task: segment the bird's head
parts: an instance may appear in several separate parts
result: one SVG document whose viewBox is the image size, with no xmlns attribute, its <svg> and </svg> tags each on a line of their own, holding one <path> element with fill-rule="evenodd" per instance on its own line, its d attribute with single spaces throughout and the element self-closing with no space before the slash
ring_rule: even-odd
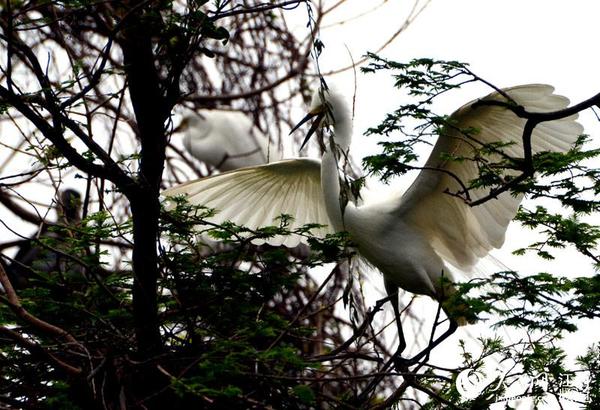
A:
<svg viewBox="0 0 600 410">
<path fill-rule="evenodd" d="M 319 129 L 329 127 L 333 127 L 335 132 L 333 136 L 335 143 L 346 151 L 350 143 L 351 127 L 351 118 L 344 99 L 341 95 L 328 89 L 320 88 L 313 94 L 308 114 L 292 129 L 290 133 L 294 132 L 301 126 L 310 120 L 314 119 L 302 144 L 300 149 L 301 151 L 313 134 Z"/>
<path fill-rule="evenodd" d="M 82 203 L 81 194 L 77 191 L 73 189 L 66 189 L 61 191 L 58 198 L 57 211 L 59 221 L 67 225 L 76 223 L 81 220 L 80 211 L 81 213 Z"/>
<path fill-rule="evenodd" d="M 201 140 L 207 138 L 211 132 L 212 126 L 205 116 L 196 112 L 184 116 L 180 123 L 174 131 L 180 133 L 184 134 L 183 144 L 188 151 L 191 151 L 192 140 Z"/>
<path fill-rule="evenodd" d="M 175 132 L 187 132 L 191 129 L 206 130 L 203 134 L 205 134 L 209 131 L 211 127 L 210 123 L 204 114 L 199 112 L 192 112 L 184 115 L 181 121 L 174 131 Z"/>
</svg>

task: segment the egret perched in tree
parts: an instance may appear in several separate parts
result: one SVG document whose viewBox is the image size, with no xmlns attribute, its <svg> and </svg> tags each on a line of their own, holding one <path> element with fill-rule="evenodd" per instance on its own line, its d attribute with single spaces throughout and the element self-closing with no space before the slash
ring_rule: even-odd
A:
<svg viewBox="0 0 600 410">
<path fill-rule="evenodd" d="M 201 112 L 186 115 L 178 128 L 185 133 L 183 143 L 188 152 L 197 159 L 223 172 L 245 167 L 281 160 L 282 154 L 278 146 L 260 131 L 247 116 L 240 112 L 217 110 L 205 110 Z"/>
<path fill-rule="evenodd" d="M 203 205 L 219 210 L 218 221 L 228 220 L 252 228 L 273 224 L 273 219 L 282 214 L 294 216 L 291 229 L 310 223 L 328 225 L 315 233 L 322 236 L 328 232 L 347 231 L 361 254 L 383 273 L 385 287 L 394 308 L 400 338 L 399 355 L 406 346 L 400 322 L 397 296 L 398 287 L 413 293 L 427 295 L 441 302 L 450 320 L 449 330 L 431 344 L 431 349 L 456 329 L 457 312 L 443 302 L 454 289 L 445 279 L 453 280 L 449 264 L 467 273 L 482 256 L 503 244 L 507 226 L 515 215 L 522 198 L 506 192 L 478 206 L 471 207 L 463 199 L 451 194 L 462 191 L 479 173 L 477 164 L 467 159 L 481 155 L 479 148 L 486 144 L 502 142 L 510 144 L 502 147 L 503 154 L 516 158 L 523 158 L 522 133 L 526 121 L 505 107 L 482 104 L 481 101 L 509 101 L 505 95 L 530 112 L 547 112 L 565 108 L 569 103 L 567 98 L 554 94 L 551 85 L 524 85 L 503 90 L 467 104 L 455 112 L 442 130 L 429 158 L 411 186 L 401 197 L 395 196 L 362 205 L 344 199 L 341 175 L 344 169 L 342 165 L 350 146 L 352 130 L 351 116 L 342 98 L 334 93 L 322 90 L 314 95 L 308 115 L 298 126 L 312 118 L 317 118 L 304 141 L 318 128 L 332 126 L 334 132 L 321 134 L 321 145 L 324 149 L 321 161 L 301 158 L 246 168 L 180 185 L 163 192 L 166 196 L 186 195 L 190 203 Z M 559 120 L 541 123 L 534 129 L 531 142 L 533 152 L 548 151 L 564 152 L 571 147 L 583 130 L 572 116 Z M 270 243 L 295 246 L 303 237 L 273 238 Z M 472 201 L 484 197 L 488 192 L 481 188 L 469 190 Z"/>
</svg>

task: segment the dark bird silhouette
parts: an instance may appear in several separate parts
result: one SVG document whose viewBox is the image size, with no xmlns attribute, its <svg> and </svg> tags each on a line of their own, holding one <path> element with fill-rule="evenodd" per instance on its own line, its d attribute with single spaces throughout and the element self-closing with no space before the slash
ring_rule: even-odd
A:
<svg viewBox="0 0 600 410">
<path fill-rule="evenodd" d="M 24 288 L 30 286 L 36 281 L 46 282 L 51 275 L 82 277 L 84 267 L 68 258 L 68 239 L 73 233 L 68 229 L 78 224 L 81 220 L 81 195 L 73 189 L 67 189 L 60 192 L 56 203 L 57 219 L 55 224 L 44 223 L 36 235 L 28 239 L 23 240 L 16 255 L 5 269 L 14 288 Z"/>
</svg>

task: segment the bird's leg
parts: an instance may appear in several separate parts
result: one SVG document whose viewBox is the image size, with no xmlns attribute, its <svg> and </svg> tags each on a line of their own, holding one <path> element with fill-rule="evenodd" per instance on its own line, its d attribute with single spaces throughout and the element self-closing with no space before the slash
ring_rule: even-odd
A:
<svg viewBox="0 0 600 410">
<path fill-rule="evenodd" d="M 398 295 L 398 287 L 389 281 L 384 280 L 384 285 L 387 293 L 390 298 L 390 302 L 393 308 L 398 332 L 399 341 L 399 345 L 394 357 L 399 357 L 406 347 L 406 343 L 402 328 L 400 312 L 399 308 Z"/>
<path fill-rule="evenodd" d="M 428 346 L 412 358 L 408 359 L 404 359 L 400 357 L 396 358 L 395 365 L 397 369 L 406 368 L 415 364 L 421 360 L 427 361 L 432 350 L 456 331 L 458 327 L 458 323 L 454 317 L 456 316 L 442 308 L 442 301 L 447 300 L 446 292 L 452 293 L 456 290 L 449 283 L 442 270 L 440 279 L 441 281 L 441 294 L 437 298 L 440 302 L 436 315 Z M 447 329 L 441 336 L 434 340 L 435 332 L 439 324 L 440 314 L 443 309 L 446 314 L 449 325 Z"/>
<path fill-rule="evenodd" d="M 433 333 L 434 333 L 438 323 L 439 315 L 440 311 L 438 310 L 430 341 L 427 347 L 413 357 L 409 359 L 405 359 L 401 357 L 397 357 L 395 360 L 395 366 L 398 370 L 402 369 L 406 369 L 410 366 L 414 365 L 422 359 L 428 360 L 430 354 L 433 349 L 450 336 L 457 330 L 458 326 L 458 322 L 454 319 L 448 315 L 449 326 L 447 330 L 439 337 L 433 341 Z"/>
</svg>

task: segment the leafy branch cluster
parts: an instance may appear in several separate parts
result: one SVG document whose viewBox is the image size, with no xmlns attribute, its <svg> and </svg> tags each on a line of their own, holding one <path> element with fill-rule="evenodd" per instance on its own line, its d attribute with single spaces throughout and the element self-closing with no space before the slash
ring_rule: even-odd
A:
<svg viewBox="0 0 600 410">
<path fill-rule="evenodd" d="M 597 319 L 600 314 L 597 304 L 600 293 L 599 276 L 573 278 L 557 277 L 543 272 L 528 276 L 521 276 L 512 271 L 492 273 L 489 277 L 475 279 L 460 285 L 460 291 L 456 297 L 468 304 L 472 313 L 480 318 L 487 317 L 495 317 L 497 326 L 507 325 L 517 328 L 524 328 L 534 331 L 555 332 L 558 338 L 563 331 L 573 332 L 577 330 L 578 319 Z"/>
<path fill-rule="evenodd" d="M 392 176 L 401 175 L 418 168 L 413 164 L 419 157 L 415 151 L 416 147 L 422 144 L 431 144 L 430 139 L 437 136 L 442 128 L 448 124 L 448 117 L 438 115 L 433 112 L 431 107 L 436 98 L 469 82 L 475 81 L 476 77 L 467 68 L 467 64 L 453 61 L 438 61 L 430 59 L 416 59 L 408 63 L 401 63 L 385 59 L 374 54 L 369 54 L 370 62 L 366 67 L 361 68 L 362 73 L 371 74 L 384 70 L 394 72 L 395 87 L 406 90 L 409 96 L 417 98 L 417 102 L 413 103 L 403 104 L 396 111 L 387 114 L 385 119 L 377 126 L 368 129 L 365 134 L 387 136 L 399 134 L 403 137 L 401 141 L 383 141 L 379 143 L 382 148 L 381 154 L 365 157 L 363 163 L 366 169 L 379 176 L 384 181 L 388 181 Z"/>
<path fill-rule="evenodd" d="M 364 158 L 364 167 L 377 175 L 384 181 L 395 175 L 402 175 L 409 171 L 422 168 L 414 164 L 419 158 L 414 148 L 421 144 L 431 144 L 430 140 L 451 130 L 459 131 L 468 140 L 473 142 L 473 154 L 466 158 L 460 157 L 447 159 L 460 162 L 471 161 L 478 166 L 479 176 L 471 181 L 461 181 L 466 190 L 456 194 L 472 205 L 477 205 L 508 191 L 517 193 L 530 192 L 535 196 L 552 196 L 578 211 L 590 211 L 594 203 L 593 199 L 586 201 L 583 197 L 589 193 L 595 194 L 595 171 L 584 163 L 598 156 L 598 150 L 583 151 L 583 145 L 587 140 L 584 136 L 566 153 L 549 152 L 533 153 L 531 149 L 531 134 L 536 126 L 546 121 L 557 120 L 593 107 L 600 102 L 600 95 L 596 95 L 572 107 L 552 113 L 529 113 L 502 91 L 472 72 L 465 63 L 427 59 L 417 59 L 407 63 L 400 63 L 384 59 L 376 55 L 370 55 L 372 62 L 362 70 L 366 73 L 373 73 L 383 70 L 392 72 L 396 87 L 418 100 L 414 103 L 404 104 L 384 119 L 378 126 L 368 129 L 365 135 L 377 135 L 387 137 L 400 134 L 403 139 L 394 141 L 381 141 L 382 153 Z M 523 136 L 524 151 L 521 157 L 513 157 L 504 151 L 511 146 L 502 141 L 483 143 L 477 140 L 478 129 L 457 129 L 450 117 L 436 114 L 432 107 L 439 97 L 474 81 L 485 84 L 504 97 L 507 101 L 479 100 L 473 106 L 500 106 L 514 112 L 516 116 L 526 120 Z M 553 181 L 551 185 L 536 185 L 534 173 L 557 178 L 557 174 L 567 174 L 563 178 Z M 489 194 L 474 201 L 470 197 L 469 192 L 480 188 L 489 188 Z M 587 185 L 578 182 L 583 180 Z"/>
</svg>

